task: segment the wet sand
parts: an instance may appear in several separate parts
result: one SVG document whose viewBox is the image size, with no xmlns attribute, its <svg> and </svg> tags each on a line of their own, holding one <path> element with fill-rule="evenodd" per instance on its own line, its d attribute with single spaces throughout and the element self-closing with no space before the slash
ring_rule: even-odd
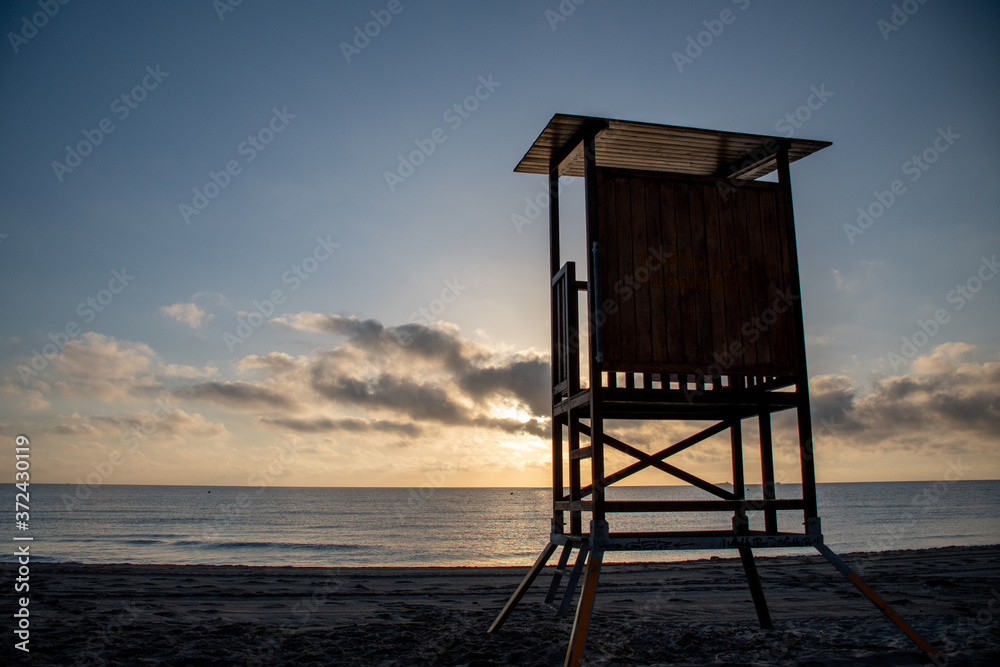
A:
<svg viewBox="0 0 1000 667">
<path fill-rule="evenodd" d="M 528 568 L 522 568 L 345 568 L 143 565 L 30 564 L 30 656 L 13 648 L 12 619 L 16 597 L 10 586 L 2 604 L 7 629 L 0 653 L 3 664 L 60 665 L 562 665 L 573 616 L 561 617 L 543 601 L 551 573 L 543 573 L 500 633 L 488 635 L 486 630 Z M 757 559 L 775 629 L 760 630 L 738 558 L 674 563 L 606 564 L 602 573 L 584 665 L 920 665 L 932 662 L 827 562 L 817 555 Z M 927 640 L 953 665 L 1000 665 L 1000 545 L 844 555 L 844 559 Z M 3 563 L 4 581 L 13 582 L 15 565 Z"/>
</svg>

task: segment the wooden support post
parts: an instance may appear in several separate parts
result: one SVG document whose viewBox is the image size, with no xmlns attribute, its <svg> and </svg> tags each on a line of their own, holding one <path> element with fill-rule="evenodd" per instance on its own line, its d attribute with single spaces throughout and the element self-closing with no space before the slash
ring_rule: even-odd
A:
<svg viewBox="0 0 1000 667">
<path fill-rule="evenodd" d="M 774 467 L 772 434 L 770 416 L 769 411 L 759 414 L 759 434 L 761 458 L 762 482 L 763 500 L 774 500 L 776 496 Z M 765 533 L 774 534 L 778 533 L 777 511 L 773 509 L 768 509 L 764 511 L 765 519 Z"/>
<path fill-rule="evenodd" d="M 581 459 L 572 457 L 572 452 L 580 449 L 580 438 L 579 419 L 575 411 L 571 410 L 568 415 L 569 431 L 569 448 L 570 452 L 569 471 L 569 493 L 571 501 L 578 501 L 582 499 L 581 486 Z M 582 535 L 582 511 L 576 510 L 570 512 L 570 534 L 576 536 Z"/>
<path fill-rule="evenodd" d="M 550 247 L 550 277 L 554 277 L 561 268 L 560 257 L 560 223 L 559 214 L 558 165 L 554 165 L 550 169 L 548 177 L 549 199 L 549 225 Z"/>
<path fill-rule="evenodd" d="M 592 521 L 601 522 L 605 521 L 605 499 L 603 421 L 603 398 L 602 375 L 603 371 L 602 330 L 603 319 L 598 315 L 603 307 L 599 286 L 600 250 L 598 246 L 599 231 L 598 192 L 598 178 L 596 162 L 596 136 L 590 135 L 584 141 L 587 241 L 590 251 L 588 274 L 588 315 L 590 339 L 590 422 L 592 455 L 591 460 L 591 471 L 592 475 L 591 492 L 593 504 Z"/>
<path fill-rule="evenodd" d="M 558 164 L 551 166 L 548 179 L 549 195 L 550 278 L 554 278 L 560 270 L 560 241 L 558 187 Z M 562 427 L 553 414 L 552 423 L 552 453 L 553 457 L 552 474 L 552 488 L 553 502 L 561 501 L 563 497 L 562 434 Z M 559 358 L 561 341 L 557 339 L 555 324 L 562 315 L 557 310 L 556 287 L 552 287 L 550 302 L 552 329 L 551 359 L 555 360 Z M 552 531 L 561 533 L 564 529 L 564 512 L 553 509 Z M 556 363 L 552 364 L 552 387 L 557 386 Z M 566 299 L 570 293 L 576 297 L 571 284 Z"/>
<path fill-rule="evenodd" d="M 753 556 L 752 551 L 750 547 L 739 547 L 738 550 L 749 585 L 753 602 L 758 618 L 760 625 L 763 629 L 770 629 L 773 627 L 760 578 Z"/>
<path fill-rule="evenodd" d="M 557 545 L 550 541 L 542 551 L 529 571 L 490 627 L 487 632 L 492 633 L 499 630 L 516 607 L 555 550 Z"/>
<path fill-rule="evenodd" d="M 937 664 L 940 664 L 941 657 L 939 653 L 915 631 L 883 600 L 843 561 L 825 545 L 820 544 L 815 547 L 839 571 L 846 577 L 877 607 L 922 650 Z"/>
<path fill-rule="evenodd" d="M 562 501 L 564 492 L 563 467 L 563 426 L 554 414 L 551 421 L 552 435 L 552 497 L 553 503 Z M 553 515 L 551 531 L 555 533 L 563 533 L 565 524 L 564 512 L 553 508 Z M 572 424 L 569 429 L 572 435 Z"/>
<path fill-rule="evenodd" d="M 555 598 L 558 592 L 559 584 L 563 575 L 570 556 L 573 546 L 571 542 L 567 542 L 564 546 L 556 566 L 545 600 L 545 604 L 551 604 Z"/>
<path fill-rule="evenodd" d="M 741 500 L 745 498 L 745 484 L 742 442 L 741 419 L 736 419 L 730 424 L 731 444 L 731 454 L 733 470 L 733 492 L 735 499 Z M 744 507 L 735 511 L 733 519 L 735 533 L 747 532 L 749 528 L 748 519 Z"/>
<path fill-rule="evenodd" d="M 801 362 L 796 383 L 797 413 L 803 498 L 805 502 L 804 516 L 806 523 L 818 516 L 815 471 L 805 343 L 805 331 L 801 300 L 801 287 L 800 283 L 789 165 L 789 142 L 782 139 L 776 157 L 776 163 L 779 183 L 782 190 L 789 248 L 787 253 L 790 263 L 790 273 L 793 296 L 795 300 L 792 308 L 796 337 L 796 355 Z"/>
<path fill-rule="evenodd" d="M 592 614 L 603 556 L 603 550 L 597 549 L 590 554 L 587 564 L 585 580 L 580 595 L 573 627 L 565 660 L 564 667 L 579 667 L 584 651 L 590 619 Z"/>
<path fill-rule="evenodd" d="M 573 597 L 575 593 L 589 553 L 589 542 L 584 542 L 581 546 L 569 578 L 567 584 L 563 599 L 560 605 L 559 615 L 564 616 L 569 612 Z"/>
</svg>

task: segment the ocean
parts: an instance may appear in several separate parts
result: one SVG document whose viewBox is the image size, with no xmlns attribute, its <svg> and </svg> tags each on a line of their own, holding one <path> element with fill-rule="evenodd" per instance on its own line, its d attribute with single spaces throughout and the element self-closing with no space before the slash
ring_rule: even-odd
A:
<svg viewBox="0 0 1000 667">
<path fill-rule="evenodd" d="M 214 564 L 316 566 L 474 566 L 529 565 L 548 540 L 550 489 L 518 488 L 322 488 L 153 486 L 109 485 L 96 487 L 31 484 L 29 531 L 19 531 L 8 523 L 8 545 L 14 536 L 29 536 L 33 561 L 99 563 Z M 838 483 L 817 485 L 825 542 L 838 553 L 1000 543 L 1000 481 Z M 633 515 L 628 524 L 612 514 L 612 530 L 674 530 L 729 527 L 729 515 L 681 513 L 667 519 Z M 703 492 L 689 487 L 611 487 L 609 498 L 662 499 L 703 498 Z M 608 561 L 690 560 L 718 555 L 733 557 L 735 552 L 689 551 L 608 554 Z M 762 556 L 810 552 L 801 548 L 757 551 Z M 798 485 L 779 485 L 779 498 L 799 495 Z M 751 514 L 751 527 L 762 527 L 762 516 Z M 760 497 L 759 487 L 749 486 L 748 497 Z M 799 530 L 798 526 L 782 523 L 782 530 Z M 11 505 L 17 490 L 9 486 Z M 11 547 L 3 560 L 13 560 Z"/>
</svg>

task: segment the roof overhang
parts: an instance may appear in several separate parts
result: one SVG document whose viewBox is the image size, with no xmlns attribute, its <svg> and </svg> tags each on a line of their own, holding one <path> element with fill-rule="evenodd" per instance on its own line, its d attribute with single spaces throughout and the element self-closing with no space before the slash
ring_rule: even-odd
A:
<svg viewBox="0 0 1000 667">
<path fill-rule="evenodd" d="M 789 163 L 829 146 L 832 142 L 730 132 L 574 115 L 555 114 L 515 168 L 514 172 L 547 174 L 557 166 L 560 175 L 584 176 L 583 145 L 588 136 L 595 136 L 597 166 L 669 172 L 692 175 L 736 178 L 752 180 L 764 176 L 777 168 L 775 156 L 782 143 L 787 144 Z"/>
</svg>

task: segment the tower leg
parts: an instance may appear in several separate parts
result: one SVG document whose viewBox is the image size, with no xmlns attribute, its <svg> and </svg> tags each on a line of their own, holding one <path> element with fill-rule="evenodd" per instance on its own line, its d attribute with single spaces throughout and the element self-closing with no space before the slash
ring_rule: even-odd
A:
<svg viewBox="0 0 1000 667">
<path fill-rule="evenodd" d="M 516 607 L 555 550 L 557 545 L 549 542 L 540 554 L 527 574 L 492 624 L 487 632 L 492 633 L 499 630 Z"/>
<path fill-rule="evenodd" d="M 544 603 L 549 604 L 553 602 L 558 592 L 559 584 L 567 566 L 570 554 L 572 550 L 573 546 L 571 542 L 567 542 L 564 546 L 558 561 Z"/>
<path fill-rule="evenodd" d="M 569 612 L 573 597 L 577 587 L 584 566 L 587 561 L 587 556 L 589 552 L 589 542 L 584 542 L 580 547 L 576 560 L 567 583 L 566 590 L 559 609 L 559 615 L 564 616 Z"/>
<path fill-rule="evenodd" d="M 594 602 L 604 552 L 600 549 L 595 549 L 589 556 L 587 563 L 585 580 L 580 595 L 575 619 L 565 660 L 564 667 L 580 667 L 586 641 L 590 618 L 593 610 Z"/>
<path fill-rule="evenodd" d="M 770 629 L 773 627 L 764 593 L 752 552 L 751 547 L 739 547 L 738 550 L 748 582 L 753 602 L 759 621 L 761 627 L 765 629 Z"/>
<path fill-rule="evenodd" d="M 839 571 L 846 577 L 877 607 L 922 650 L 937 664 L 940 664 L 941 655 L 932 647 L 915 631 L 883 600 L 842 560 L 831 550 L 823 544 L 817 544 L 815 548 Z"/>
</svg>

